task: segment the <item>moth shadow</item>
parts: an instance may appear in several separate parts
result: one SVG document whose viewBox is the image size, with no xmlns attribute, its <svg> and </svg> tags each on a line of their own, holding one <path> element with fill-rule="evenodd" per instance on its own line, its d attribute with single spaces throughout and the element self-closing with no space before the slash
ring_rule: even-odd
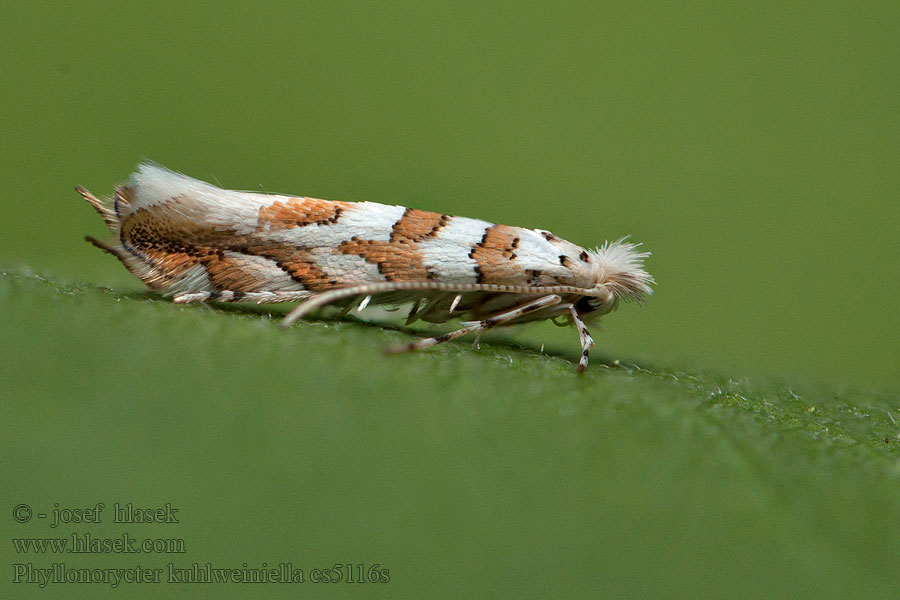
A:
<svg viewBox="0 0 900 600">
<path fill-rule="evenodd" d="M 304 320 L 327 323 L 349 323 L 366 328 L 391 331 L 404 334 L 414 338 L 431 337 L 453 329 L 452 325 L 433 330 L 408 326 L 402 323 L 386 320 L 365 320 L 351 313 L 341 315 L 340 311 L 326 309 L 305 317 Z M 580 355 L 580 346 L 571 351 L 555 347 L 547 347 L 511 339 L 502 333 L 503 328 L 486 332 L 482 337 L 480 343 L 485 349 L 513 351 L 535 357 L 543 356 L 563 360 L 577 365 Z M 209 302 L 204 304 L 211 309 L 220 312 L 238 315 L 264 317 L 270 319 L 281 319 L 290 311 L 293 305 L 230 303 Z M 614 369 L 623 368 L 622 362 L 595 350 L 591 356 L 591 365 Z M 445 343 L 460 347 L 473 346 L 473 335 Z M 573 340 L 573 345 L 577 347 L 577 335 Z"/>
</svg>

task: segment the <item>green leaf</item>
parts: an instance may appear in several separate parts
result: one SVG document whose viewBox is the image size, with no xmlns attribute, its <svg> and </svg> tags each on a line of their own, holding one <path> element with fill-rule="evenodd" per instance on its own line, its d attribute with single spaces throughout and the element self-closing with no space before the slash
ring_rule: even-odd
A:
<svg viewBox="0 0 900 600">
<path fill-rule="evenodd" d="M 501 334 L 474 351 L 465 340 L 407 356 L 382 356 L 381 349 L 417 333 L 351 320 L 308 320 L 282 332 L 277 323 L 285 308 L 233 306 L 177 306 L 154 296 L 70 283 L 21 271 L 0 273 L 0 298 L 6 323 L 1 332 L 4 511 L 22 502 L 44 511 L 106 504 L 102 525 L 7 522 L 8 537 L 63 536 L 78 532 L 184 539 L 186 553 L 140 555 L 140 564 L 167 572 L 166 565 L 258 568 L 288 563 L 306 574 L 341 563 L 389 569 L 389 584 L 365 584 L 366 593 L 397 598 L 472 595 L 568 597 L 599 591 L 604 596 L 886 597 L 900 579 L 897 524 L 900 520 L 900 415 L 894 398 L 806 383 L 802 385 L 607 361 L 596 355 L 585 376 L 576 376 L 577 343 L 557 354 L 506 342 Z M 134 566 L 134 556 L 17 555 L 6 542 L 2 555 L 4 564 L 68 562 L 72 567 Z M 179 508 L 179 524 L 112 524 L 115 503 Z M 106 586 L 66 586 L 66 593 L 103 595 Z M 244 586 L 216 586 L 216 595 L 245 597 Z M 315 592 L 345 594 L 364 585 L 341 583 Z M 188 583 L 165 589 L 194 593 Z"/>
</svg>

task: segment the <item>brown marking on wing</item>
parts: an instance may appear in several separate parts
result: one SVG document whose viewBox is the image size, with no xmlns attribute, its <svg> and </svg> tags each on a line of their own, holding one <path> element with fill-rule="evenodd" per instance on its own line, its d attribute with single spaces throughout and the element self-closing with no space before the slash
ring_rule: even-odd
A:
<svg viewBox="0 0 900 600">
<path fill-rule="evenodd" d="M 559 241 L 561 239 L 557 236 L 548 231 L 540 231 L 540 234 L 549 242 L 553 243 Z"/>
<path fill-rule="evenodd" d="M 141 209 L 128 216 L 121 225 L 120 242 L 131 253 L 144 259 L 152 268 L 152 274 L 143 280 L 150 288 L 159 289 L 171 284 L 174 279 L 198 263 L 204 266 L 214 289 L 238 292 L 259 291 L 260 282 L 255 278 L 255 266 L 244 264 L 239 257 L 226 255 L 226 251 L 258 256 L 271 260 L 293 279 L 311 290 L 333 289 L 337 284 L 315 265 L 308 250 L 284 244 L 262 244 L 251 235 L 237 235 L 233 231 L 223 230 L 155 210 Z M 180 199 L 174 198 L 170 202 L 177 204 Z"/>
<path fill-rule="evenodd" d="M 526 269 L 525 274 L 527 278 L 526 285 L 533 286 L 539 286 L 544 285 L 543 278 L 543 274 L 540 270 L 534 269 Z"/>
<path fill-rule="evenodd" d="M 355 237 L 350 240 L 341 243 L 337 250 L 342 253 L 361 256 L 368 262 L 376 265 L 387 281 L 413 281 L 426 280 L 429 274 L 424 265 L 422 256 L 417 250 L 415 242 L 405 241 L 388 242 L 369 240 L 361 240 Z"/>
<path fill-rule="evenodd" d="M 393 226 L 389 242 L 405 244 L 420 242 L 429 237 L 434 237 L 450 220 L 449 216 L 438 213 L 407 208 L 403 216 Z"/>
<path fill-rule="evenodd" d="M 168 251 L 186 253 L 196 257 L 220 250 L 228 250 L 250 243 L 252 238 L 245 235 L 238 235 L 234 231 L 198 222 L 185 216 L 191 212 L 177 206 L 185 200 L 180 195 L 171 199 L 162 207 L 142 208 L 125 217 L 120 228 L 120 237 L 123 243 L 130 244 L 136 249 L 164 248 Z"/>
<path fill-rule="evenodd" d="M 519 244 L 518 229 L 504 225 L 494 225 L 486 230 L 482 239 L 472 250 L 468 256 L 477 261 L 478 282 L 486 283 L 507 283 L 521 279 L 520 267 L 515 264 L 516 250 Z"/>
<path fill-rule="evenodd" d="M 164 287 L 175 277 L 180 275 L 199 262 L 200 258 L 216 252 L 211 248 L 198 246 L 188 241 L 177 221 L 160 215 L 155 212 L 143 209 L 130 214 L 122 223 L 120 230 L 120 240 L 126 250 L 142 257 L 158 271 L 152 279 L 145 279 L 145 283 L 152 288 Z"/>
<path fill-rule="evenodd" d="M 258 246 L 244 248 L 245 253 L 263 257 L 271 260 L 294 280 L 302 284 L 308 289 L 314 291 L 322 291 L 337 288 L 339 283 L 317 266 L 309 249 L 286 246 Z"/>
<path fill-rule="evenodd" d="M 267 231 L 273 229 L 289 229 L 314 224 L 323 225 L 336 223 L 344 211 L 353 206 L 351 203 L 330 201 L 305 197 L 289 198 L 284 201 L 279 200 L 259 210 L 257 231 Z"/>
<path fill-rule="evenodd" d="M 418 281 L 430 279 L 435 276 L 425 268 L 422 256 L 418 250 L 418 244 L 428 238 L 437 236 L 440 230 L 450 222 L 451 217 L 443 214 L 407 208 L 403 215 L 393 226 L 389 241 L 364 240 L 355 237 L 340 244 L 337 250 L 341 253 L 361 256 L 368 262 L 376 265 L 387 281 Z"/>
<path fill-rule="evenodd" d="M 236 292 L 253 291 L 261 291 L 258 285 L 266 283 L 258 281 L 244 263 L 241 258 L 218 253 L 216 254 L 208 255 L 201 259 L 201 263 L 206 268 L 209 279 L 214 289 L 221 291 L 232 291 Z"/>
</svg>

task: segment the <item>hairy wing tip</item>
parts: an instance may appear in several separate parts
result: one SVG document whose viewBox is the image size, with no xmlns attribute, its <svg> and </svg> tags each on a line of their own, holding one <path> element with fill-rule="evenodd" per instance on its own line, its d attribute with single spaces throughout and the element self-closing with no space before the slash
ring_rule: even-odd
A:
<svg viewBox="0 0 900 600">
<path fill-rule="evenodd" d="M 629 235 L 613 242 L 607 241 L 601 246 L 597 248 L 595 254 L 603 267 L 606 275 L 604 283 L 609 286 L 618 299 L 622 299 L 643 302 L 645 297 L 654 293 L 651 286 L 656 283 L 653 277 L 644 269 L 644 260 L 652 254 L 648 251 L 637 251 L 642 244 L 629 241 Z"/>
</svg>

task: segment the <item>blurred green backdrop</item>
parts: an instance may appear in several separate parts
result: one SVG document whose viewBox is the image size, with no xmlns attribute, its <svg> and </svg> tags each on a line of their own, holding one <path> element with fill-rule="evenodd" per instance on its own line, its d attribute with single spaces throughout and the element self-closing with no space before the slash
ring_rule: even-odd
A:
<svg viewBox="0 0 900 600">
<path fill-rule="evenodd" d="M 586 246 L 629 234 L 653 253 L 647 265 L 659 284 L 646 306 L 624 306 L 596 331 L 597 356 L 680 369 L 870 390 L 888 407 L 899 389 L 897 297 L 900 292 L 900 9 L 896 3 L 565 3 L 298 3 L 89 3 L 8 6 L 0 23 L 0 118 L 3 122 L 0 269 L 35 272 L 59 281 L 109 286 L 123 303 L 142 287 L 119 264 L 82 241 L 83 234 L 103 235 L 102 222 L 71 189 L 76 183 L 106 195 L 144 158 L 225 187 L 399 204 L 547 230 Z M 5 326 L 6 410 L 34 426 L 4 430 L 8 444 L 35 442 L 3 477 L 38 499 L 114 501 L 96 482 L 109 469 L 118 497 L 167 501 L 163 485 L 197 512 L 204 497 L 221 504 L 230 528 L 251 537 L 258 522 L 241 519 L 251 501 L 244 486 L 278 498 L 280 514 L 334 501 L 352 522 L 373 495 L 408 512 L 405 521 L 347 524 L 334 514 L 310 531 L 318 546 L 295 554 L 299 563 L 346 552 L 346 560 L 391 562 L 398 579 L 423 585 L 456 585 L 453 569 L 472 576 L 463 554 L 504 553 L 503 540 L 521 544 L 519 558 L 499 565 L 498 590 L 557 592 L 532 585 L 528 575 L 546 567 L 576 578 L 598 567 L 584 550 L 602 521 L 611 540 L 626 538 L 641 517 L 649 534 L 617 564 L 615 545 L 601 559 L 619 570 L 607 592 L 690 590 L 723 591 L 734 578 L 728 567 L 706 572 L 690 553 L 699 549 L 709 559 L 747 539 L 757 551 L 735 554 L 750 571 L 792 570 L 770 585 L 826 593 L 808 584 L 825 571 L 857 590 L 841 569 L 862 574 L 872 555 L 848 562 L 838 547 L 865 525 L 844 520 L 827 544 L 810 532 L 848 517 L 853 491 L 804 511 L 828 484 L 859 470 L 843 457 L 829 477 L 804 473 L 820 459 L 789 461 L 777 474 L 744 483 L 773 466 L 761 459 L 772 446 L 791 455 L 793 445 L 758 432 L 753 453 L 713 441 L 722 431 L 745 432 L 717 419 L 680 423 L 669 409 L 617 390 L 617 379 L 567 388 L 471 378 L 484 356 L 447 350 L 437 379 L 423 385 L 392 375 L 392 364 L 377 355 L 383 340 L 361 342 L 361 351 L 333 346 L 358 339 L 344 326 L 315 339 L 348 361 L 337 364 L 302 354 L 304 332 L 259 341 L 253 328 L 226 349 L 207 348 L 205 341 L 235 322 L 227 313 L 197 325 L 203 314 L 161 303 L 140 310 L 164 340 L 184 338 L 186 321 L 195 337 L 163 356 L 140 347 L 157 336 L 121 338 L 97 307 L 65 309 L 65 332 L 48 327 L 57 303 L 7 294 L 13 311 Z M 619 397 L 594 422 L 535 424 L 570 408 L 485 408 L 475 396 L 492 383 L 524 399 Z M 359 482 L 389 459 L 406 469 L 361 492 L 293 455 L 346 466 L 373 447 L 349 472 Z M 578 354 L 575 333 L 541 324 L 510 334 L 531 349 L 545 343 L 570 359 Z M 893 544 L 891 495 L 885 490 L 868 514 L 884 516 L 867 537 Z M 543 520 L 556 506 L 597 513 L 590 525 L 561 513 L 524 535 L 515 525 Z M 662 522 L 670 576 L 649 576 L 640 566 L 653 563 Z M 191 532 L 207 549 L 189 560 L 214 560 L 219 534 L 205 523 Z M 294 396 L 323 402 L 302 422 L 286 421 Z M 424 417 L 415 408 L 438 388 L 457 400 Z M 200 440 L 220 440 L 225 450 L 190 440 L 204 411 L 234 419 L 205 425 Z M 402 499 L 414 488 L 440 493 L 449 479 L 450 492 L 425 506 Z M 768 555 L 759 519 L 782 532 L 781 554 Z M 263 555 L 264 543 L 251 540 L 242 552 L 222 549 L 222 562 Z M 403 570 L 418 554 L 447 561 L 417 575 Z M 308 478 L 293 488 L 277 481 L 291 464 Z M 818 540 L 795 557 L 789 543 L 800 531 Z M 126 478 L 145 453 L 168 461 Z M 292 364 L 323 379 L 280 380 Z M 510 469 L 487 476 L 482 451 Z M 366 396 L 387 413 L 353 414 Z M 116 374 L 87 371 L 117 355 Z M 81 489 L 80 458 L 98 465 Z M 481 589 L 489 577 L 461 582 L 469 594 Z M 189 364 L 190 376 L 152 379 Z M 123 422 L 109 416 L 124 403 L 133 408 Z M 303 487 L 317 478 L 327 483 L 319 496 Z M 229 484 L 209 480 L 222 461 Z M 856 488 L 876 492 L 881 472 Z M 129 371 L 142 382 L 137 390 L 120 380 Z M 527 562 L 550 552 L 560 564 Z M 264 388 L 253 381 L 255 367 L 267 373 Z M 48 414 L 54 417 L 53 437 L 42 429 Z M 686 490 L 677 478 L 700 472 Z M 800 478 L 804 493 L 782 492 Z M 84 291 L 104 307 L 112 298 Z M 109 433 L 142 422 L 136 433 Z M 471 538 L 458 528 L 471 521 Z"/>
<path fill-rule="evenodd" d="M 658 292 L 645 307 L 619 310 L 599 340 L 611 354 L 755 373 L 795 374 L 894 388 L 900 383 L 896 346 L 900 331 L 896 308 L 900 284 L 900 106 L 900 11 L 891 3 L 855 5 L 694 3 L 637 7 L 631 3 L 579 3 L 563 5 L 382 3 L 378 6 L 335 3 L 296 3 L 216 5 L 158 2 L 149 6 L 79 5 L 12 8 L 3 25 L 1 106 L 5 126 L 0 174 L 6 188 L 0 259 L 66 277 L 140 289 L 125 271 L 81 241 L 81 235 L 103 233 L 97 217 L 70 191 L 75 183 L 106 194 L 144 157 L 224 186 L 407 205 L 553 231 L 584 246 L 630 234 L 654 254 L 647 265 L 658 281 Z M 548 326 L 521 334 L 530 341 L 571 340 L 571 334 Z"/>
</svg>

